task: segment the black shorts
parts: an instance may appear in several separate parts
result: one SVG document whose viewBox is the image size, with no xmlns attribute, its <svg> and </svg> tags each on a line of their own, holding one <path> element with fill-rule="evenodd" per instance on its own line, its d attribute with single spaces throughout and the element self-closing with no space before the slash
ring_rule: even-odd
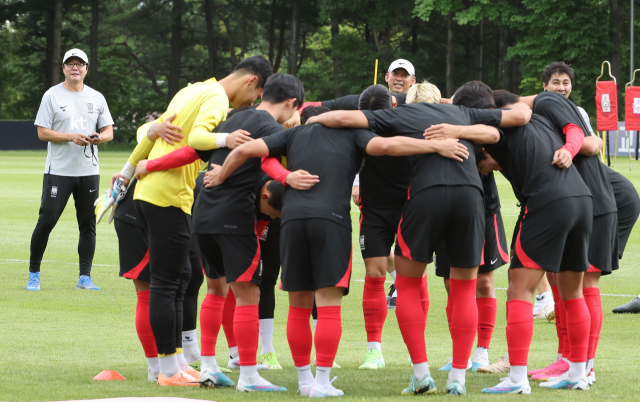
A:
<svg viewBox="0 0 640 402">
<path fill-rule="evenodd" d="M 526 209 L 516 238 L 515 251 L 509 268 L 535 268 L 557 273 L 567 271 L 586 272 L 589 268 L 588 252 L 593 220 L 592 203 L 590 196 L 564 198 L 553 201 L 531 212 Z"/>
<path fill-rule="evenodd" d="M 279 218 L 272 221 L 271 220 L 260 235 L 260 245 L 263 282 L 266 278 L 270 278 L 267 285 L 271 286 L 275 285 L 280 271 L 281 262 L 280 255 L 280 226 L 281 222 Z"/>
<path fill-rule="evenodd" d="M 447 253 L 453 267 L 466 268 L 474 268 L 480 265 L 485 234 L 485 211 L 484 198 L 480 189 L 473 186 L 435 186 L 422 190 L 408 200 L 404 207 L 403 214 L 398 230 L 398 240 L 395 250 L 396 255 L 406 257 L 414 261 L 428 263 L 432 260 L 432 256 L 439 244 L 444 241 Z"/>
<path fill-rule="evenodd" d="M 200 251 L 203 267 L 207 277 L 213 279 L 217 279 L 225 276 L 228 283 L 235 282 L 252 282 L 259 286 L 262 273 L 262 267 L 260 261 L 260 249 L 258 236 L 252 235 L 208 234 L 196 234 Z"/>
<path fill-rule="evenodd" d="M 496 214 L 489 216 L 485 216 L 485 241 L 483 247 L 482 256 L 478 272 L 480 274 L 492 272 L 510 261 L 509 255 L 506 251 L 506 236 L 500 210 Z M 450 278 L 450 266 L 451 268 L 444 241 L 437 248 L 436 253 L 435 264 L 436 268 L 435 272 L 438 277 Z"/>
<path fill-rule="evenodd" d="M 619 241 L 617 223 L 618 225 L 617 212 L 611 213 L 599 216 L 593 218 L 593 222 L 588 254 L 590 266 L 587 272 L 601 272 L 602 275 L 607 275 L 618 269 L 619 252 L 618 243 Z"/>
<path fill-rule="evenodd" d="M 314 291 L 318 289 L 330 287 L 345 287 L 345 295 L 348 295 L 352 261 L 352 239 L 350 229 L 326 219 L 316 218 L 286 221 L 281 228 L 281 235 L 280 252 L 282 260 L 282 289 L 289 292 L 302 291 Z"/>
<path fill-rule="evenodd" d="M 391 249 L 396 238 L 396 233 L 402 214 L 402 208 L 373 208 L 360 205 L 360 247 L 363 258 L 386 257 L 390 255 Z"/>
<path fill-rule="evenodd" d="M 148 238 L 144 228 L 126 222 L 118 219 L 114 219 L 114 224 L 118 239 L 120 268 L 119 276 L 144 282 L 150 282 Z"/>
</svg>

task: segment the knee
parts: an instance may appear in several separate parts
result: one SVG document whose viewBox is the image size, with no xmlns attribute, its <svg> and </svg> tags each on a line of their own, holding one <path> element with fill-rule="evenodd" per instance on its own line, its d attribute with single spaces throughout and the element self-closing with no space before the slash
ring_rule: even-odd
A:
<svg viewBox="0 0 640 402">
<path fill-rule="evenodd" d="M 495 288 L 493 278 L 486 275 L 478 275 L 477 284 L 477 289 L 476 293 L 477 297 L 484 298 L 488 298 L 495 297 Z"/>
</svg>

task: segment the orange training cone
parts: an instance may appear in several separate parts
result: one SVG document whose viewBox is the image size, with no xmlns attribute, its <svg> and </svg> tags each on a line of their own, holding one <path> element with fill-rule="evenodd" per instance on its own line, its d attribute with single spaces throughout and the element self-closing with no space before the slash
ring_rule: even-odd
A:
<svg viewBox="0 0 640 402">
<path fill-rule="evenodd" d="M 93 380 L 115 381 L 125 381 L 125 378 L 115 370 L 105 370 L 103 371 L 93 378 Z"/>
</svg>

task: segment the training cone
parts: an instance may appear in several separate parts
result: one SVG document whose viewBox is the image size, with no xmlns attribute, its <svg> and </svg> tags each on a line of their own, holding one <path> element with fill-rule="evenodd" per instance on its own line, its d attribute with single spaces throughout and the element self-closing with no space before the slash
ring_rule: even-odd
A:
<svg viewBox="0 0 640 402">
<path fill-rule="evenodd" d="M 115 370 L 105 370 L 103 371 L 93 378 L 93 380 L 114 381 L 125 381 L 125 378 Z"/>
</svg>

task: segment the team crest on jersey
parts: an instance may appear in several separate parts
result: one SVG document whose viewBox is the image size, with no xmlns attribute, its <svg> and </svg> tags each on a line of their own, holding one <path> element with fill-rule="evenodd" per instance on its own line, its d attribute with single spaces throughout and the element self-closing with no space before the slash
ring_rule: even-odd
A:
<svg viewBox="0 0 640 402">
<path fill-rule="evenodd" d="M 51 191 L 51 197 L 55 198 L 57 195 L 58 191 L 58 187 L 56 186 L 52 186 Z"/>
<path fill-rule="evenodd" d="M 267 226 L 266 226 L 261 235 L 260 240 L 265 241 L 267 239 L 269 227 Z"/>
<path fill-rule="evenodd" d="M 364 235 L 361 235 L 360 238 L 360 243 L 361 251 L 365 250 L 365 239 Z"/>
<path fill-rule="evenodd" d="M 94 104 L 90 102 L 88 102 L 87 105 L 88 109 L 88 113 L 93 113 L 94 111 Z"/>
</svg>

